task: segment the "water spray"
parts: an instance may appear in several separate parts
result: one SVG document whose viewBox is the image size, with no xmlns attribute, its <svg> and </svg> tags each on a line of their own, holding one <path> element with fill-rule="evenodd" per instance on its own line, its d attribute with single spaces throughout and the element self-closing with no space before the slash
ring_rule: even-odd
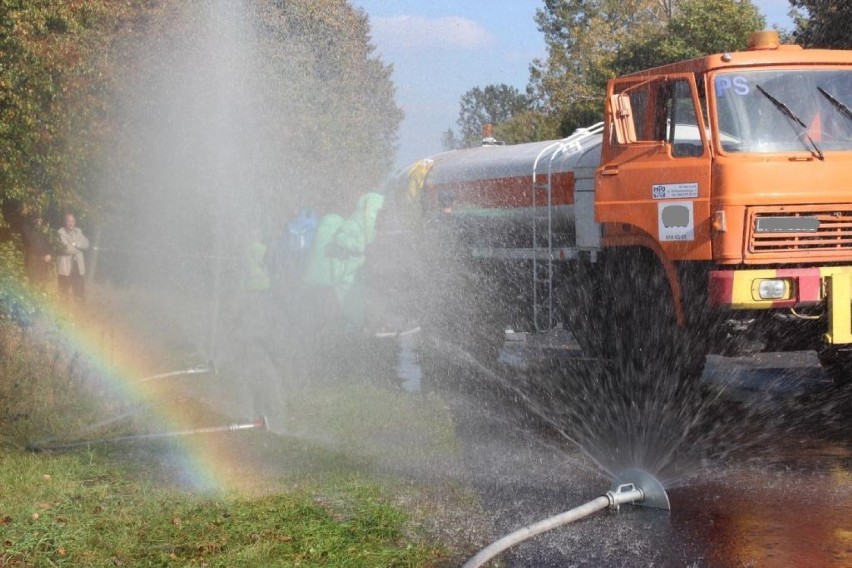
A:
<svg viewBox="0 0 852 568">
<path fill-rule="evenodd" d="M 642 469 L 628 469 L 621 473 L 612 488 L 603 495 L 578 507 L 522 528 L 494 542 L 482 550 L 464 564 L 462 568 L 479 568 L 505 550 L 525 540 L 580 519 L 607 508 L 617 508 L 622 504 L 633 504 L 669 510 L 670 506 L 669 500 L 661 483 L 652 475 Z"/>
<path fill-rule="evenodd" d="M 268 425 L 266 417 L 262 416 L 253 421 L 246 423 L 234 423 L 226 425 L 199 428 L 188 430 L 162 432 L 124 436 L 94 440 L 75 442 L 71 443 L 42 445 L 37 443 L 27 444 L 26 448 L 32 452 L 55 450 L 66 450 L 90 446 L 94 444 L 109 444 L 134 441 L 157 439 L 214 433 L 254 430 L 267 431 Z"/>
</svg>

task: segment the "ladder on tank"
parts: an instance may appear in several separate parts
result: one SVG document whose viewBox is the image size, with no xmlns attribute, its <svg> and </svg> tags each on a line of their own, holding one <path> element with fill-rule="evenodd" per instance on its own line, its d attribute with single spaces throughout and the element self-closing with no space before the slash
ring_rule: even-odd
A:
<svg viewBox="0 0 852 568">
<path fill-rule="evenodd" d="M 583 140 L 603 132 L 603 123 L 601 122 L 590 127 L 578 129 L 568 137 L 547 146 L 540 152 L 534 161 L 532 175 L 532 295 L 534 331 L 541 333 L 552 331 L 556 323 L 554 304 L 554 288 L 553 284 L 554 268 L 553 211 L 553 163 L 561 156 L 566 156 L 583 151 Z M 540 191 L 544 193 L 544 204 L 539 196 Z M 546 161 L 546 168 L 539 169 Z M 540 176 L 544 177 L 543 181 L 538 180 Z"/>
</svg>

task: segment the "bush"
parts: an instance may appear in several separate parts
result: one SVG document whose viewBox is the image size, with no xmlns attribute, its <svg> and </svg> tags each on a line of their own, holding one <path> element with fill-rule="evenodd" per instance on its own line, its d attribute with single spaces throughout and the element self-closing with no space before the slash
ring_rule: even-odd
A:
<svg viewBox="0 0 852 568">
<path fill-rule="evenodd" d="M 23 261 L 19 246 L 12 240 L 0 241 L 0 319 L 12 321 L 18 325 L 24 326 L 29 324 L 35 312 L 35 307 L 24 285 Z"/>
<path fill-rule="evenodd" d="M 20 325 L 11 318 L 0 319 L 0 447 L 21 447 L 59 432 L 75 432 L 86 424 L 104 416 L 107 400 L 96 396 L 88 386 L 93 372 L 78 354 L 68 354 L 61 342 L 56 340 L 56 333 L 34 333 L 30 327 Z"/>
</svg>

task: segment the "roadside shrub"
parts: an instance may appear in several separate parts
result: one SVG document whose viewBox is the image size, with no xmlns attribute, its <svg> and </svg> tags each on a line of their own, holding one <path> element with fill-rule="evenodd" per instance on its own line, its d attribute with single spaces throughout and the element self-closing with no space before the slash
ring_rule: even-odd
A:
<svg viewBox="0 0 852 568">
<path fill-rule="evenodd" d="M 29 325 L 35 310 L 35 306 L 29 297 L 23 284 L 24 280 L 23 261 L 20 248 L 14 240 L 0 241 L 0 319 L 13 321 L 16 325 Z"/>
<path fill-rule="evenodd" d="M 79 355 L 69 355 L 53 335 L 49 337 L 35 332 L 31 327 L 21 325 L 9 317 L 0 320 L 0 447 L 19 447 L 61 433 L 70 434 L 87 422 L 103 415 L 103 402 L 97 399 L 86 385 L 91 371 Z"/>
</svg>

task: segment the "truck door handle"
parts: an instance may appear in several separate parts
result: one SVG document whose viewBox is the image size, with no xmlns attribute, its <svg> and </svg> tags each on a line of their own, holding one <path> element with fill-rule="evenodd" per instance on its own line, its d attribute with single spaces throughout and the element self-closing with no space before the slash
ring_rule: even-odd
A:
<svg viewBox="0 0 852 568">
<path fill-rule="evenodd" d="M 610 176 L 614 175 L 618 175 L 619 171 L 618 166 L 604 166 L 601 171 L 601 175 Z"/>
</svg>

